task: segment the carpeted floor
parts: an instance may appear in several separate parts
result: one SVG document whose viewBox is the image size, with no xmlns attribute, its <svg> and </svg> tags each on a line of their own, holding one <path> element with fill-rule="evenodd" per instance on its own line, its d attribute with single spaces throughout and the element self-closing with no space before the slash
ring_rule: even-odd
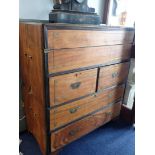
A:
<svg viewBox="0 0 155 155">
<path fill-rule="evenodd" d="M 117 121 L 115 122 L 111 122 L 98 129 L 93 132 L 74 142 L 65 147 L 60 153 L 59 155 L 134 155 L 135 153 L 135 131 L 133 127 L 123 122 Z M 26 155 L 42 155 L 38 146 L 34 138 L 30 134 L 25 132 L 25 133 L 20 134 L 20 137 L 23 141 L 20 147 L 20 151 L 21 151 Z"/>
</svg>

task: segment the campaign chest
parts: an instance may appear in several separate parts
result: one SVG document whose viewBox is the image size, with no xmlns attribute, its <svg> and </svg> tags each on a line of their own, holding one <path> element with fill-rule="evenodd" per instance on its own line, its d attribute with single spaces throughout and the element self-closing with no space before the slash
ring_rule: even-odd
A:
<svg viewBox="0 0 155 155">
<path fill-rule="evenodd" d="M 120 113 L 121 105 L 123 102 L 124 91 L 130 64 L 131 49 L 134 36 L 134 29 L 130 28 L 126 28 L 102 26 L 97 26 L 58 24 L 51 24 L 47 22 L 27 21 L 20 21 L 20 71 L 22 82 L 22 94 L 25 107 L 26 118 L 28 130 L 34 135 L 44 155 L 54 153 L 68 144 L 101 126 L 118 116 Z"/>
</svg>

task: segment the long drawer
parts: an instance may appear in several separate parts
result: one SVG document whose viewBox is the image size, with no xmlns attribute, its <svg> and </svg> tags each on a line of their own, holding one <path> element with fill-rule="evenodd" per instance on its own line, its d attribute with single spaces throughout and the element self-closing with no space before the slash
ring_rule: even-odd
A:
<svg viewBox="0 0 155 155">
<path fill-rule="evenodd" d="M 105 89 L 111 86 L 116 85 L 117 85 L 124 82 L 127 78 L 129 69 L 129 62 L 125 62 L 127 63 L 122 63 L 118 64 L 105 67 L 101 67 L 99 75 L 99 79 L 98 90 Z"/>
<path fill-rule="evenodd" d="M 102 125 L 106 123 L 112 119 L 118 116 L 120 112 L 121 106 L 121 102 L 118 102 L 108 108 L 107 108 L 96 113 L 77 122 L 70 125 L 62 129 L 57 131 L 57 132 L 52 133 L 51 140 L 51 151 L 53 151 L 53 152 L 58 149 L 59 149 L 69 143 L 92 131 Z"/>
<path fill-rule="evenodd" d="M 118 45 L 110 46 L 92 47 L 82 48 L 68 49 L 52 50 L 52 51 L 48 53 L 48 63 L 49 73 L 61 72 L 63 71 L 76 69 L 86 67 L 105 64 L 112 63 L 129 59 L 131 50 L 131 44 L 128 44 L 124 45 Z"/>
<path fill-rule="evenodd" d="M 80 100 L 75 101 L 75 102 L 58 107 L 55 108 L 50 111 L 50 129 L 53 130 L 64 125 L 89 114 L 111 103 L 121 99 L 123 97 L 124 91 L 124 85 L 122 85 L 115 88 L 108 89 L 103 91 L 104 92 L 95 93 L 95 94 Z"/>
<path fill-rule="evenodd" d="M 51 49 L 73 48 L 82 47 L 87 47 L 109 45 L 113 45 L 133 43 L 134 33 L 133 31 L 117 30 L 98 31 L 82 30 L 48 30 L 47 33 L 47 40 L 48 48 Z"/>
<path fill-rule="evenodd" d="M 50 104 L 51 106 L 58 105 L 65 102 L 78 98 L 84 96 L 94 93 L 96 89 L 97 71 L 97 69 L 93 69 L 89 70 L 67 74 L 50 78 L 49 82 L 50 86 Z"/>
</svg>

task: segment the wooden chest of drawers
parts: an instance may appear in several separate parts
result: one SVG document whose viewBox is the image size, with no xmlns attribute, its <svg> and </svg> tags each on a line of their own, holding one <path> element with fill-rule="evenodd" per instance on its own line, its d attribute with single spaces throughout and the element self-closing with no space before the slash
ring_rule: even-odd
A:
<svg viewBox="0 0 155 155">
<path fill-rule="evenodd" d="M 130 62 L 130 51 L 134 36 L 134 29 L 130 28 L 124 28 L 100 26 L 86 26 L 58 24 L 50 24 L 46 22 L 29 21 L 25 22 L 20 22 L 20 72 L 22 80 L 22 91 L 28 129 L 35 137 L 44 155 L 48 155 L 62 148 L 66 145 L 90 132 L 108 122 L 119 115 L 123 99 L 125 86 L 128 74 Z"/>
</svg>

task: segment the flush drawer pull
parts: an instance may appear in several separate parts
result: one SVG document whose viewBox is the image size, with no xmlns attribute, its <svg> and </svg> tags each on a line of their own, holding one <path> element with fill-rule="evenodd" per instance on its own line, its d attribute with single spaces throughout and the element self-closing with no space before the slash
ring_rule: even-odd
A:
<svg viewBox="0 0 155 155">
<path fill-rule="evenodd" d="M 113 73 L 112 74 L 112 78 L 115 78 L 119 76 L 119 73 L 117 72 Z"/>
<path fill-rule="evenodd" d="M 106 114 L 107 116 L 111 116 L 112 114 L 112 112 L 107 112 Z"/>
<path fill-rule="evenodd" d="M 108 95 L 110 99 L 111 98 L 115 95 L 113 94 L 110 94 Z"/>
<path fill-rule="evenodd" d="M 54 37 L 57 38 L 59 37 L 59 33 L 58 32 L 54 32 Z"/>
<path fill-rule="evenodd" d="M 75 128 L 77 129 L 72 130 L 69 132 L 69 136 L 75 136 L 80 130 L 80 128 Z"/>
<path fill-rule="evenodd" d="M 74 89 L 78 89 L 80 87 L 81 83 L 82 82 L 78 82 L 71 84 L 71 88 Z"/>
<path fill-rule="evenodd" d="M 70 109 L 69 112 L 72 114 L 76 112 L 78 111 L 76 110 L 80 109 L 80 107 L 79 105 L 78 107 Z"/>
</svg>

